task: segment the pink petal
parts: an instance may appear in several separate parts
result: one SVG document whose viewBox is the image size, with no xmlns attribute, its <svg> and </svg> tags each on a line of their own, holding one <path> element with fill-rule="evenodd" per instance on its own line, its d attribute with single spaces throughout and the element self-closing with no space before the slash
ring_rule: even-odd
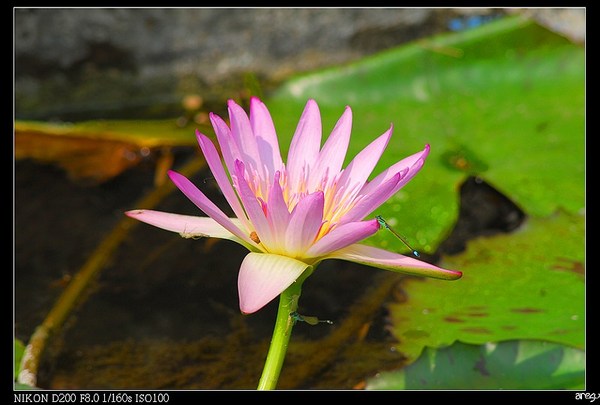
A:
<svg viewBox="0 0 600 405">
<path fill-rule="evenodd" d="M 388 179 L 370 194 L 366 195 L 361 195 L 361 198 L 354 207 L 351 208 L 340 220 L 339 224 L 344 224 L 350 222 L 360 221 L 366 216 L 375 210 L 390 198 L 397 189 L 397 185 L 402 179 L 402 173 L 396 173 L 396 175 Z M 404 174 L 409 170 L 406 168 Z"/>
<path fill-rule="evenodd" d="M 270 114 L 265 104 L 256 97 L 251 97 L 250 102 L 250 124 L 256 139 L 259 154 L 262 162 L 268 170 L 271 177 L 275 172 L 283 170 L 283 162 L 281 157 L 279 144 L 275 128 Z M 270 182 L 273 180 L 270 176 L 267 180 Z"/>
<path fill-rule="evenodd" d="M 391 193 L 393 194 L 400 190 L 405 185 L 420 171 L 423 166 L 425 162 L 424 159 L 419 159 L 421 160 L 418 160 L 409 168 L 407 172 L 397 184 L 395 190 Z"/>
<path fill-rule="evenodd" d="M 422 167 L 429 153 L 430 148 L 427 144 L 423 150 L 408 157 L 393 165 L 384 171 L 382 173 L 366 184 L 360 192 L 360 194 L 368 194 L 377 189 L 380 185 L 391 177 L 407 168 L 409 169 L 408 173 L 403 177 L 401 181 L 397 186 L 396 192 L 415 176 Z"/>
<path fill-rule="evenodd" d="M 269 193 L 267 208 L 267 216 L 274 238 L 275 246 L 274 244 L 273 249 L 283 251 L 285 248 L 285 237 L 290 219 L 290 214 L 286 203 L 283 196 L 283 192 L 279 183 L 280 171 L 275 173 L 273 184 Z"/>
<path fill-rule="evenodd" d="M 233 234 L 250 244 L 254 244 L 247 234 L 244 232 L 237 226 L 211 201 L 192 183 L 184 176 L 172 170 L 168 172 L 170 178 L 174 183 L 197 207 L 214 220 Z"/>
<path fill-rule="evenodd" d="M 355 185 L 360 185 L 361 189 L 378 162 L 390 139 L 392 132 L 392 126 L 390 129 L 373 141 L 358 154 L 343 171 L 338 182 L 339 187 L 343 187 L 347 193 L 355 189 Z"/>
<path fill-rule="evenodd" d="M 225 171 L 221 162 L 220 157 L 214 145 L 210 139 L 196 130 L 197 139 L 209 167 L 223 194 L 237 217 L 244 221 L 246 230 L 251 228 L 251 227 L 247 220 L 244 211 Z"/>
<path fill-rule="evenodd" d="M 317 235 L 322 224 L 323 218 L 324 196 L 323 192 L 319 191 L 308 195 L 300 200 L 291 213 L 286 235 L 286 250 L 291 254 L 297 254 L 304 253 L 313 243 Z"/>
<path fill-rule="evenodd" d="M 228 108 L 230 119 L 231 134 L 241 154 L 240 160 L 244 161 L 246 165 L 251 167 L 254 171 L 258 171 L 262 175 L 264 174 L 260 155 L 258 151 L 257 141 L 252 129 L 248 116 L 243 108 L 241 107 L 232 100 L 228 100 Z"/>
<path fill-rule="evenodd" d="M 321 142 L 322 131 L 320 111 L 317 104 L 314 100 L 310 99 L 307 103 L 300 119 L 294 135 L 292 139 L 288 154 L 287 163 L 288 180 L 290 189 L 295 191 L 299 189 L 299 184 L 304 178 L 306 171 L 310 169 L 319 153 Z"/>
<path fill-rule="evenodd" d="M 257 233 L 260 240 L 267 246 L 273 246 L 273 238 L 271 230 L 262 207 L 253 191 L 250 188 L 244 176 L 245 170 L 245 164 L 237 159 L 235 163 L 236 167 L 235 175 L 237 180 L 238 192 L 247 215 L 254 228 Z"/>
<path fill-rule="evenodd" d="M 353 222 L 338 226 L 318 240 L 306 253 L 305 257 L 317 257 L 322 256 L 346 247 L 364 239 L 376 233 L 379 229 L 379 225 L 378 220 L 374 219 L 369 221 Z"/>
<path fill-rule="evenodd" d="M 132 210 L 125 212 L 127 216 L 162 229 L 178 233 L 184 238 L 209 237 L 233 240 L 245 246 L 246 243 L 233 234 L 210 217 L 203 217 L 184 215 L 159 211 L 139 209 L 140 210 Z M 239 220 L 236 218 L 230 218 L 231 222 L 239 224 Z"/>
<path fill-rule="evenodd" d="M 313 169 L 311 170 L 310 177 L 309 189 L 313 190 L 321 186 L 324 188 L 330 183 L 341 170 L 347 151 L 350 138 L 352 123 L 352 112 L 349 106 L 345 110 L 324 145 L 320 153 Z M 322 180 L 327 175 L 327 184 L 321 184 Z"/>
<path fill-rule="evenodd" d="M 243 159 L 232 137 L 230 129 L 221 117 L 211 112 L 209 115 L 212 125 L 215 131 L 220 148 L 222 154 L 229 173 L 232 174 L 235 172 L 235 159 Z"/>
<path fill-rule="evenodd" d="M 341 259 L 396 272 L 419 276 L 424 276 L 439 279 L 450 280 L 454 280 L 458 279 L 462 276 L 462 272 L 453 270 L 447 270 L 413 258 L 370 246 L 355 244 L 326 255 L 325 259 Z"/>
<path fill-rule="evenodd" d="M 274 299 L 292 284 L 310 265 L 300 261 L 284 256 L 262 253 L 249 253 L 242 262 L 238 278 L 238 288 L 240 308 L 242 313 L 249 314 L 257 311 Z"/>
</svg>

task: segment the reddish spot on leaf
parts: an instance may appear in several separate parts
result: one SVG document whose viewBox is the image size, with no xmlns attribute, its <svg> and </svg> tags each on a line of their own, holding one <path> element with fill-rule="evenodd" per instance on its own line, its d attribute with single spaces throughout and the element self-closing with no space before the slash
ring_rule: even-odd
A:
<svg viewBox="0 0 600 405">
<path fill-rule="evenodd" d="M 568 258 L 558 257 L 558 263 L 554 264 L 551 268 L 558 271 L 563 271 L 572 272 L 580 276 L 585 277 L 585 269 L 584 264 L 580 261 L 573 260 Z"/>
<path fill-rule="evenodd" d="M 525 314 L 530 313 L 537 313 L 546 312 L 542 309 L 536 308 L 525 307 L 523 308 L 513 308 L 509 310 L 512 312 L 517 313 L 521 313 Z"/>
<path fill-rule="evenodd" d="M 446 322 L 455 323 L 461 323 L 465 322 L 464 320 L 457 317 L 452 316 L 448 316 L 444 318 L 443 318 Z"/>
<path fill-rule="evenodd" d="M 485 317 L 489 315 L 488 313 L 484 312 L 471 312 L 473 313 L 468 313 L 467 316 L 474 317 Z"/>
</svg>

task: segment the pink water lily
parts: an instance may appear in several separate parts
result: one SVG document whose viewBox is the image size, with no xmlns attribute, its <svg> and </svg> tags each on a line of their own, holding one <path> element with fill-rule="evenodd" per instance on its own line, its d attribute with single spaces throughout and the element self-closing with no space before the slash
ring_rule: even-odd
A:
<svg viewBox="0 0 600 405">
<path fill-rule="evenodd" d="M 208 217 L 192 216 L 149 210 L 133 210 L 126 213 L 130 217 L 188 237 L 196 236 L 229 239 L 243 245 L 250 251 L 242 262 L 238 278 L 239 305 L 242 313 L 252 313 L 260 309 L 284 291 L 306 271 L 325 259 L 342 259 L 388 270 L 448 280 L 460 279 L 462 272 L 443 269 L 407 256 L 358 243 L 378 231 L 380 225 L 376 218 L 363 220 L 411 180 L 422 167 L 429 152 L 429 146 L 393 165 L 369 181 L 369 177 L 385 149 L 392 134 L 392 126 L 362 150 L 346 167 L 342 168 L 350 138 L 352 119 L 352 111 L 348 106 L 321 148 L 322 130 L 320 112 L 314 99 L 307 102 L 290 145 L 287 162 L 283 162 L 273 121 L 265 105 L 256 97 L 250 99 L 250 114 L 232 100 L 228 102 L 230 126 L 216 114 L 209 114 L 222 154 L 224 165 L 214 143 L 206 136 L 196 131 L 198 142 L 213 175 L 236 218 L 230 218 L 210 200 L 189 179 L 174 171 L 168 172 L 172 182 Z"/>
</svg>

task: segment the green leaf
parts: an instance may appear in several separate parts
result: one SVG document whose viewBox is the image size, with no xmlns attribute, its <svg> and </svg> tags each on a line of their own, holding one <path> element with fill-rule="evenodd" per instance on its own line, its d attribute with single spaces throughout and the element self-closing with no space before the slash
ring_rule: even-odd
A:
<svg viewBox="0 0 600 405">
<path fill-rule="evenodd" d="M 25 350 L 25 345 L 20 340 L 16 339 L 14 341 L 14 379 L 15 381 L 19 373 L 21 365 L 21 361 Z"/>
<path fill-rule="evenodd" d="M 409 279 L 403 285 L 404 301 L 390 305 L 391 332 L 399 341 L 396 348 L 411 360 L 416 359 L 425 347 L 444 347 L 458 340 L 468 343 L 480 344 L 515 339 L 532 339 L 545 340 L 580 348 L 584 348 L 585 332 L 584 236 L 584 217 L 577 215 L 557 214 L 545 219 L 530 218 L 515 234 L 481 238 L 469 242 L 465 253 L 445 259 L 442 267 L 463 270 L 463 277 L 457 281 L 445 282 L 435 280 Z"/>
<path fill-rule="evenodd" d="M 411 390 L 434 389 L 495 390 L 499 389 L 512 390 L 553 390 L 562 389 L 583 390 L 585 386 L 585 353 L 581 350 L 553 343 L 538 341 L 508 341 L 496 344 L 474 345 L 456 343 L 449 347 L 437 350 L 428 347 L 418 361 L 399 371 L 381 373 L 367 382 L 367 389 L 376 390 Z"/>
<path fill-rule="evenodd" d="M 322 113 L 325 136 L 329 133 L 347 105 L 353 108 L 353 132 L 346 163 L 366 145 L 394 124 L 394 134 L 373 175 L 405 157 L 422 149 L 426 143 L 431 144 L 431 152 L 422 171 L 373 215 L 380 214 L 420 251 L 433 252 L 457 219 L 458 213 L 457 189 L 468 174 L 479 175 L 515 202 L 529 215 L 544 217 L 561 208 L 575 213 L 585 207 L 585 50 L 529 20 L 518 17 L 510 17 L 467 31 L 415 42 L 348 65 L 301 76 L 288 82 L 268 100 L 283 148 L 288 146 L 307 98 L 315 98 Z M 366 242 L 383 248 L 398 248 L 398 241 L 387 232 L 380 232 Z"/>
</svg>

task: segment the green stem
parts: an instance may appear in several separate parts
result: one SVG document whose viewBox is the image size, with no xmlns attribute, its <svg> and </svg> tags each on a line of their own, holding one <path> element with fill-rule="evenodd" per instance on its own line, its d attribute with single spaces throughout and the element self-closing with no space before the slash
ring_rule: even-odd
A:
<svg viewBox="0 0 600 405">
<path fill-rule="evenodd" d="M 283 365 L 295 320 L 292 315 L 297 309 L 302 286 L 303 282 L 312 271 L 305 271 L 303 275 L 290 286 L 280 294 L 279 305 L 274 330 L 262 374 L 258 386 L 257 390 L 272 390 L 276 388 L 281 369 Z"/>
</svg>

